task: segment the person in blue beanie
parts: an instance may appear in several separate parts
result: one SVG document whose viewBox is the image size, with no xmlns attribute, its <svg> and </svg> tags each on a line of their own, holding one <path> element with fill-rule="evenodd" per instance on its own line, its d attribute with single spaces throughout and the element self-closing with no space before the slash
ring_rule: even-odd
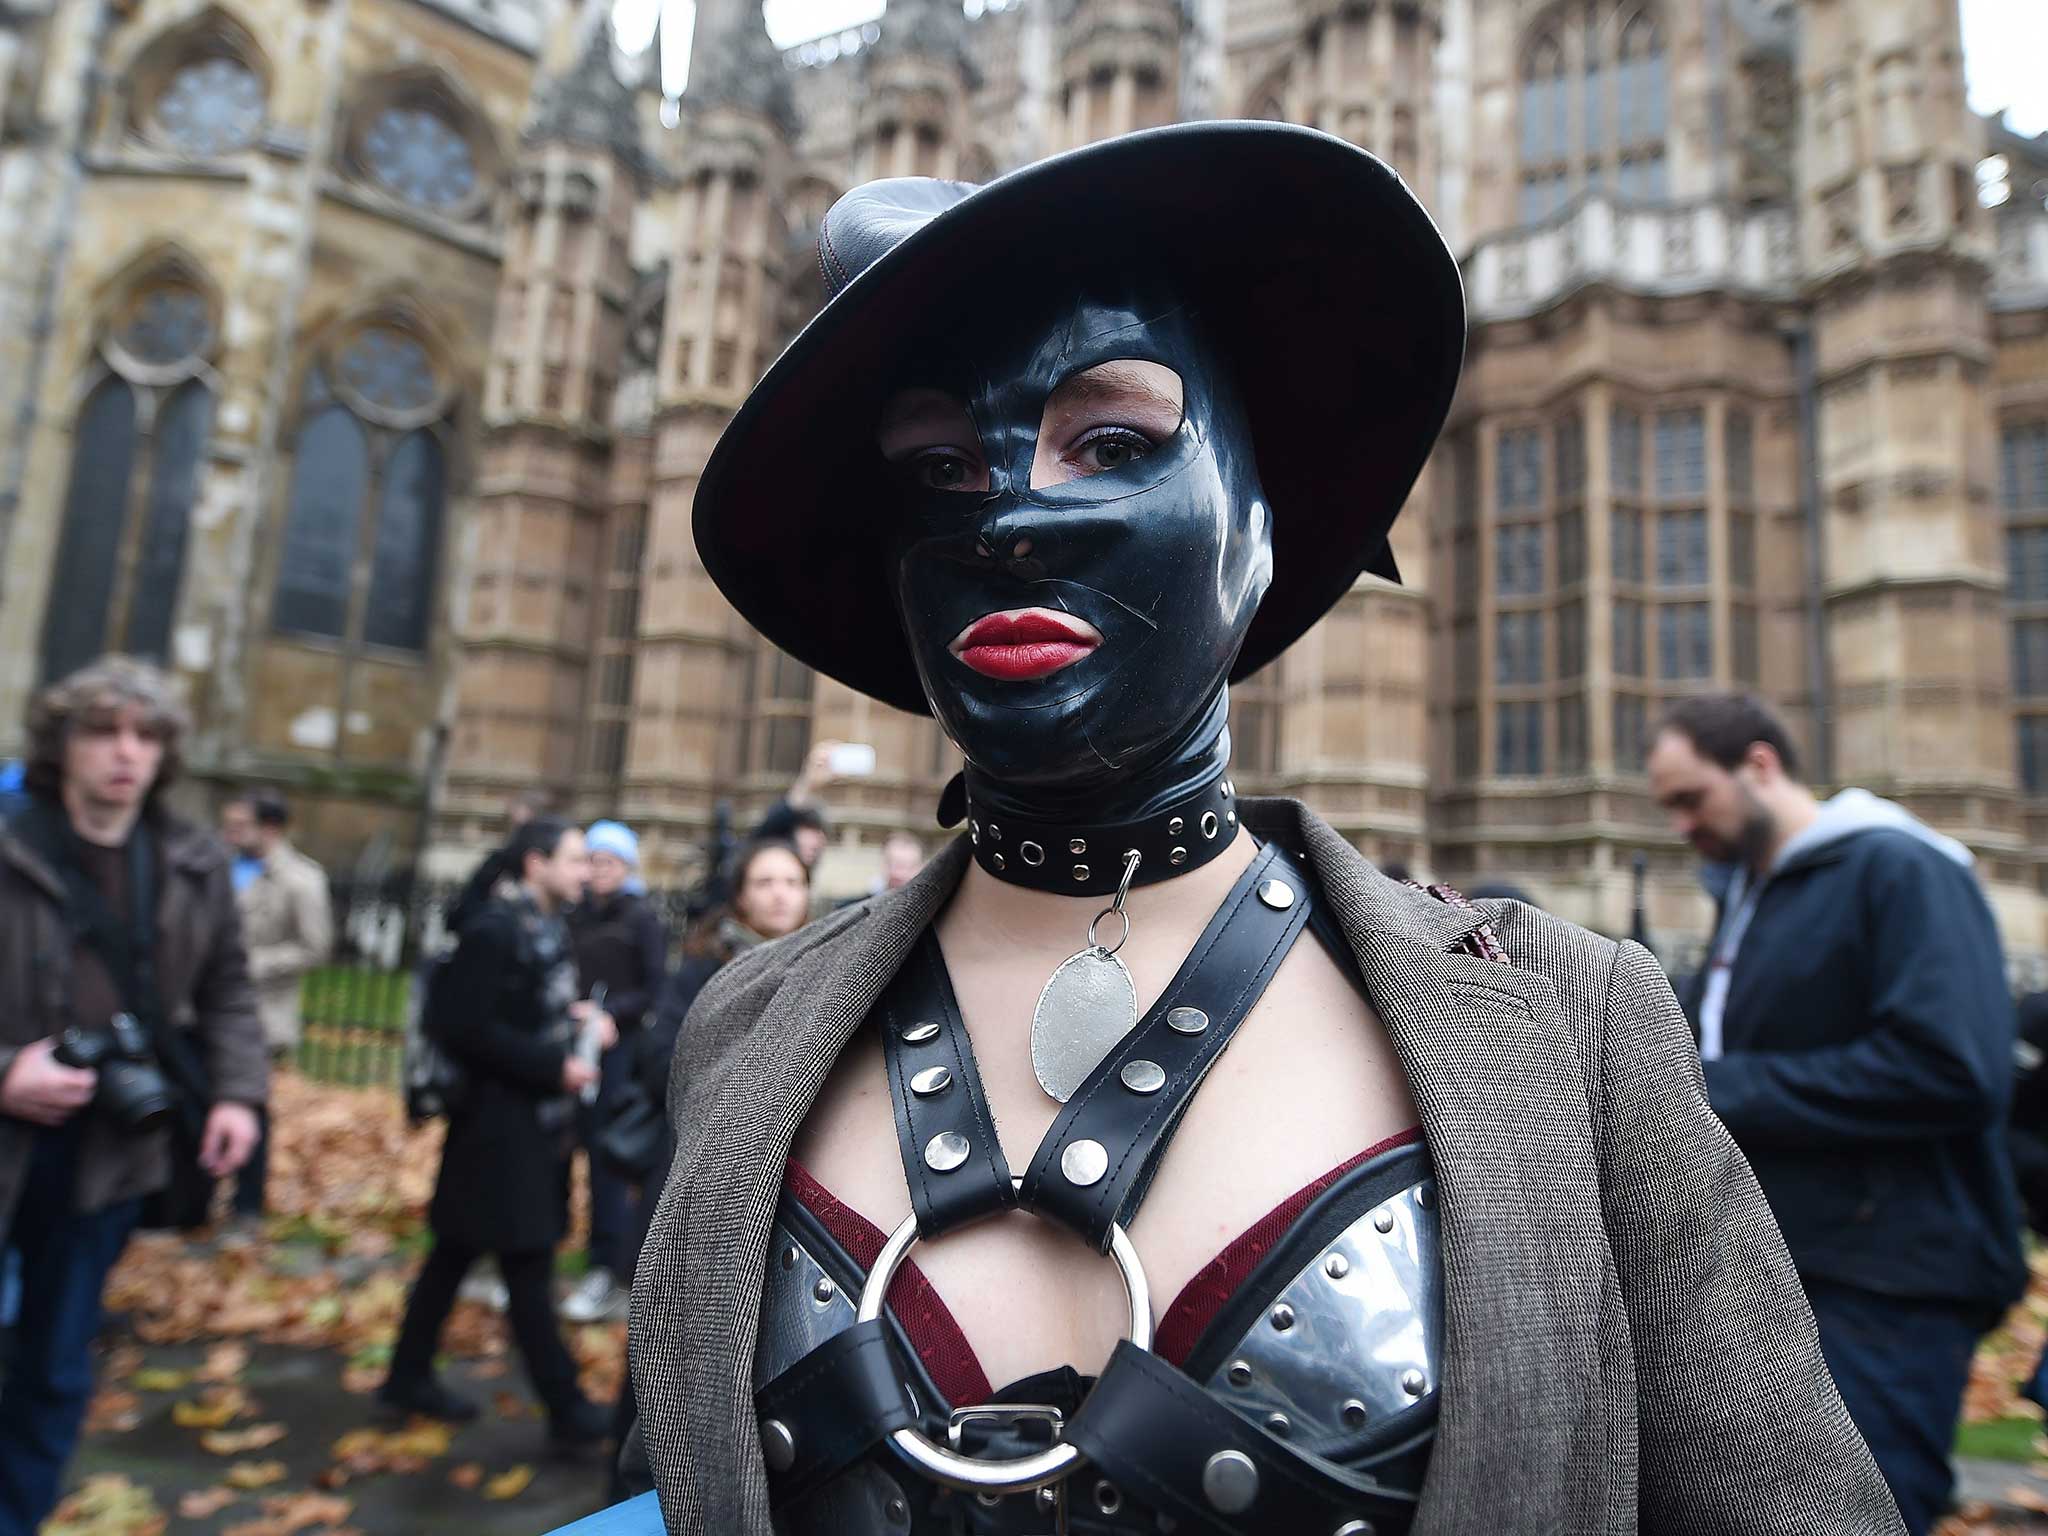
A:
<svg viewBox="0 0 2048 1536">
<path fill-rule="evenodd" d="M 599 820 L 586 830 L 592 870 L 586 896 L 569 912 L 568 921 L 584 997 L 603 986 L 604 1006 L 617 1022 L 620 1041 L 602 1056 L 599 1096 L 580 1116 L 580 1139 L 588 1157 L 591 1197 L 590 1268 L 561 1306 L 566 1320 L 579 1323 L 622 1318 L 626 1312 L 635 1228 L 632 1184 L 595 1151 L 598 1134 L 630 1089 L 637 1041 L 666 975 L 668 935 L 641 882 L 638 838 L 626 825 L 614 820 Z"/>
</svg>

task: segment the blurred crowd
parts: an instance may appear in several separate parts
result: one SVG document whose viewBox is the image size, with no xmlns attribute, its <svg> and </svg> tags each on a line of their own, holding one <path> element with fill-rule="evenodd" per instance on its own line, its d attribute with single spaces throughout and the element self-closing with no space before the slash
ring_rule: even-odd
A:
<svg viewBox="0 0 2048 1536">
<path fill-rule="evenodd" d="M 1782 721 L 1753 696 L 1688 698 L 1652 733 L 1647 782 L 1675 832 L 1696 850 L 1717 917 L 1704 965 L 1676 985 L 1697 1035 L 1705 1094 L 1759 1176 L 1813 1307 L 1826 1362 L 1915 1533 L 1929 1530 L 1951 1498 L 1950 1450 L 1973 1351 L 2025 1287 L 2022 1229 L 2048 1230 L 2048 996 L 2009 997 L 1997 930 L 1967 849 L 1861 788 L 1817 796 Z M 0 1536 L 32 1532 L 56 1500 L 92 1386 L 90 1352 L 106 1275 L 137 1227 L 200 1228 L 228 1183 L 226 1241 L 244 1240 L 264 1218 L 268 1074 L 298 1048 L 303 978 L 329 960 L 336 933 L 327 874 L 292 842 L 293 806 L 275 789 L 236 790 L 206 830 L 169 813 L 187 723 L 170 684 L 154 667 L 116 657 L 97 662 L 36 696 L 25 758 L 0 792 L 0 1211 L 7 1257 L 0 1307 L 13 1322 L 0 1397 Z M 504 838 L 445 907 L 446 948 L 421 962 L 406 1047 L 405 1086 L 412 1111 L 448 1121 L 425 1257 L 377 1400 L 380 1412 L 463 1421 L 479 1410 L 435 1375 L 437 1345 L 458 1296 L 477 1294 L 503 1310 L 557 1448 L 612 1446 L 613 1493 L 634 1439 L 631 1380 L 615 1405 L 585 1398 L 561 1326 L 623 1317 L 641 1245 L 672 1156 L 665 1089 L 691 1003 L 719 967 L 810 922 L 833 779 L 872 770 L 868 749 L 821 742 L 785 794 L 743 838 L 722 830 L 677 932 L 646 887 L 636 830 L 617 818 L 573 825 L 531 794 L 508 806 Z M 579 1158 L 589 1187 L 588 1265 L 566 1288 L 555 1274 Z M 882 845 L 872 892 L 914 879 L 927 850 L 902 832 Z M 1529 900 L 1520 887 L 1498 882 L 1470 893 L 1481 900 Z"/>
</svg>

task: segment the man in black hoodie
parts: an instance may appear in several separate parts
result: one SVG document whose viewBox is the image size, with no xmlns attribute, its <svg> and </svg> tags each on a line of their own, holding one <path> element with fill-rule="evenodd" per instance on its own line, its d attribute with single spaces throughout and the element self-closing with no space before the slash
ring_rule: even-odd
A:
<svg viewBox="0 0 2048 1536">
<path fill-rule="evenodd" d="M 1976 1343 L 2024 1288 L 2017 1199 L 2003 1134 L 2013 1070 L 2014 1022 L 1998 934 L 1965 848 L 1862 789 L 1846 789 L 1824 803 L 1800 780 L 1797 755 L 1784 725 L 1756 698 L 1725 694 L 1684 700 L 1658 728 L 1648 762 L 1652 791 L 1678 831 L 1709 861 L 1708 883 L 1720 909 L 1708 959 L 1681 999 L 1699 1034 L 1708 1099 L 1754 1167 L 1806 1288 L 1830 1371 L 1916 1536 L 1939 1519 L 1953 1487 L 1948 1455 Z"/>
<path fill-rule="evenodd" d="M 633 1262 L 634 1225 L 631 1185 L 596 1152 L 597 1136 L 622 1097 L 630 1091 L 639 1031 L 662 987 L 666 975 L 667 935 L 661 919 L 640 888 L 638 838 L 619 821 L 598 821 L 585 834 L 592 861 L 587 895 L 567 915 L 584 996 L 604 987 L 603 1006 L 618 1024 L 619 1043 L 603 1055 L 600 1094 L 581 1119 L 591 1187 L 590 1269 L 563 1303 L 562 1314 L 573 1323 L 624 1317 Z"/>
</svg>

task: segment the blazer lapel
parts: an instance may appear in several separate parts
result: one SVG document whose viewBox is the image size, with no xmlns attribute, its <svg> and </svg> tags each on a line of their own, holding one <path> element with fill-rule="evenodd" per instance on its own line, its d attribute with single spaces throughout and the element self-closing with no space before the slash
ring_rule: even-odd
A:
<svg viewBox="0 0 2048 1536">
<path fill-rule="evenodd" d="M 791 1144 L 840 1053 L 961 879 L 968 852 L 962 838 L 938 855 L 907 885 L 874 901 L 854 927 L 799 961 L 721 1072 L 722 1081 L 708 1123 L 719 1126 L 718 1138 L 696 1142 L 670 1188 L 688 1203 L 682 1215 L 685 1255 L 675 1308 L 666 1325 L 683 1335 L 656 1348 L 679 1363 L 689 1384 L 682 1403 L 726 1402 L 720 1433 L 733 1434 L 726 1468 L 704 1467 L 711 1478 L 730 1476 L 749 1515 L 766 1527 L 766 1488 L 760 1471 L 751 1379 L 768 1242 Z"/>
<path fill-rule="evenodd" d="M 1577 1437 L 1599 1429 L 1603 1395 L 1598 1341 L 1606 1247 L 1585 1070 L 1548 981 L 1528 970 L 1447 950 L 1484 919 L 1385 878 L 1326 826 L 1303 812 L 1294 829 L 1359 963 L 1365 986 L 1405 1070 L 1436 1168 L 1445 1264 L 1446 1330 L 1439 1430 L 1416 1534 L 1518 1529 L 1575 1501 L 1561 1480 Z"/>
</svg>

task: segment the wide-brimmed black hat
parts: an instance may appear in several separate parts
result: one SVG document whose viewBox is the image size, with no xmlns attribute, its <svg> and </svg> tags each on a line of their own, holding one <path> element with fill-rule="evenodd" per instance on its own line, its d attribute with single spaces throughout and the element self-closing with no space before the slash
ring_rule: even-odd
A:
<svg viewBox="0 0 2048 1536">
<path fill-rule="evenodd" d="M 988 309 L 1109 271 L 1161 273 L 1197 312 L 1242 396 L 1273 524 L 1274 576 L 1231 675 L 1240 678 L 1273 659 L 1331 608 L 1363 570 L 1398 580 L 1386 537 L 1447 415 L 1463 356 L 1464 306 L 1459 270 L 1427 213 L 1389 166 L 1345 141 L 1292 124 L 1206 121 L 1129 134 L 1034 163 L 980 187 L 915 177 L 871 183 L 845 194 L 825 216 L 818 253 L 829 301 L 773 364 L 724 430 L 701 476 L 694 504 L 694 533 L 706 571 L 746 620 L 799 661 L 872 697 L 916 713 L 927 707 L 893 596 L 886 555 L 901 484 L 885 472 L 875 436 L 882 401 L 912 345 L 929 345 L 935 320 L 963 328 Z"/>
</svg>

